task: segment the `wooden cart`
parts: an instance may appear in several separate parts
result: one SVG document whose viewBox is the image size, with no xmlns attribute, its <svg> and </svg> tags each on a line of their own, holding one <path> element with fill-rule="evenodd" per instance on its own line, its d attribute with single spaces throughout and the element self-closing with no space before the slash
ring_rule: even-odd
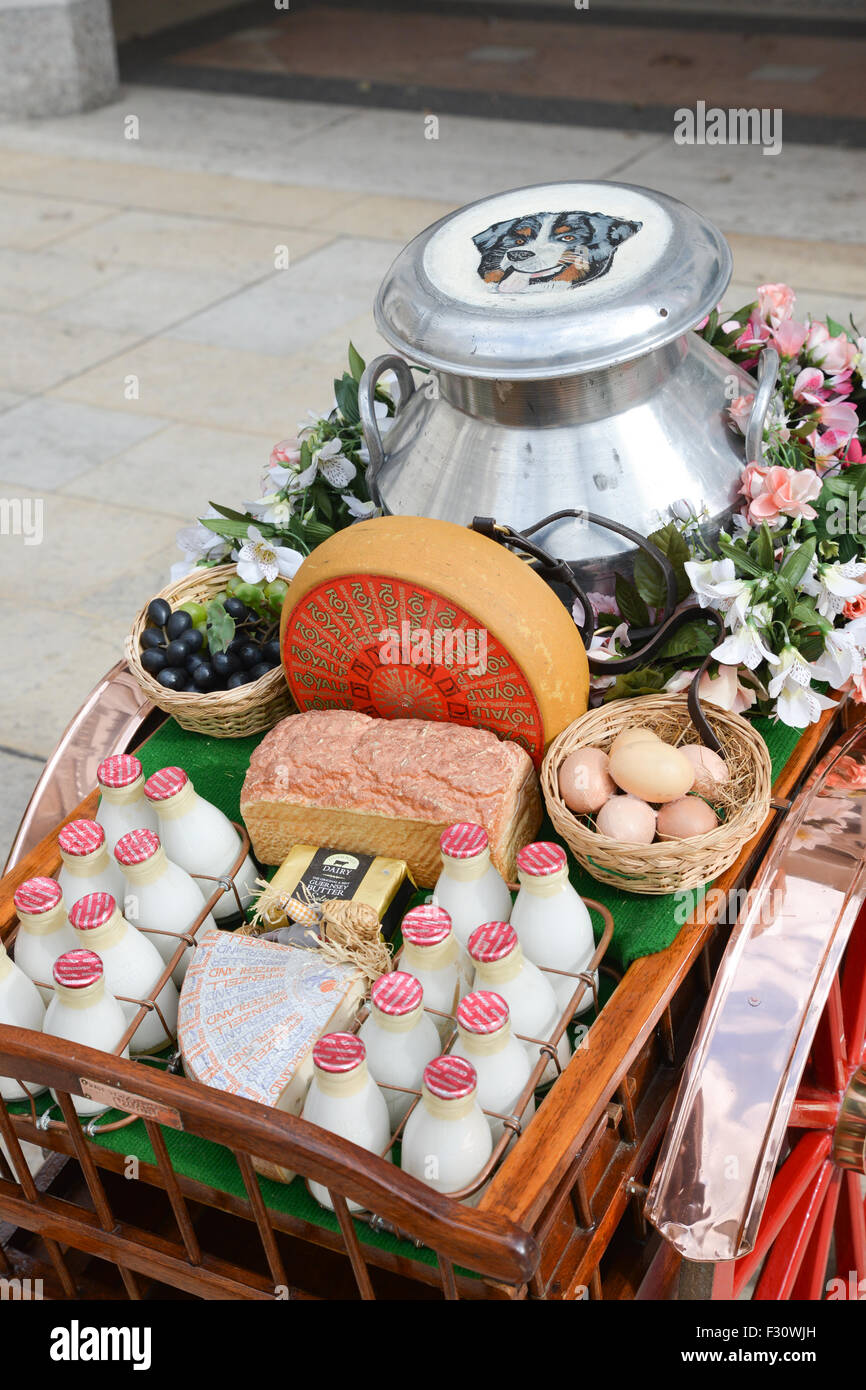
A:
<svg viewBox="0 0 866 1390">
<path fill-rule="evenodd" d="M 27 1115 L 0 1115 L 9 1161 L 0 1158 L 0 1277 L 41 1280 L 48 1296 L 255 1298 L 646 1299 L 729 1297 L 764 1268 L 755 1290 L 758 1297 L 824 1296 L 833 1233 L 837 1269 L 866 1278 L 863 1198 L 856 1169 L 866 1123 L 858 1130 L 856 1091 L 866 1029 L 866 917 L 856 911 L 865 890 L 858 880 L 847 899 L 846 938 L 800 1093 L 790 1108 L 790 1137 L 776 1148 L 774 1182 L 752 1254 L 737 1260 L 684 1260 L 675 1242 L 648 1224 L 644 1212 L 650 1177 L 672 1116 L 681 1074 L 732 926 L 721 907 L 728 893 L 750 883 L 793 797 L 809 800 L 802 786 L 829 745 L 844 735 L 844 715 L 833 712 L 806 732 L 776 784 L 770 818 L 666 951 L 633 962 L 526 1130 L 518 1136 L 474 1208 L 439 1195 L 395 1167 L 295 1118 L 142 1065 L 0 1026 L 0 1073 L 52 1086 L 59 1094 L 67 1125 L 44 1131 Z M 152 1157 L 129 1173 L 127 1155 L 91 1142 L 68 1100 L 82 1079 L 114 1089 L 119 1107 L 142 1118 Z M 275 1208 L 255 1174 L 253 1157 L 279 1163 L 325 1184 L 333 1195 L 336 1219 L 331 1228 Z M 0 930 L 5 940 L 15 928 L 14 889 L 24 878 L 57 869 L 56 824 L 47 836 L 19 858 L 0 883 Z M 235 1156 L 237 1183 L 214 1186 L 171 1159 L 176 1135 L 224 1147 Z M 376 1213 L 379 1229 L 401 1237 L 375 1240 L 369 1226 L 349 1216 L 347 1198 Z M 34 1177 L 20 1144 L 44 1147 L 47 1160 Z M 95 793 L 65 817 L 93 813 Z M 117 737 L 128 746 L 129 723 Z"/>
</svg>

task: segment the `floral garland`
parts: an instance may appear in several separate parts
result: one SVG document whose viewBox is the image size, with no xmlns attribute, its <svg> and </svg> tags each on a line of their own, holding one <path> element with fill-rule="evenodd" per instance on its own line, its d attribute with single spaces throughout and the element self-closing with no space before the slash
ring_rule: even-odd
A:
<svg viewBox="0 0 866 1390">
<path fill-rule="evenodd" d="M 724 356 L 753 372 L 767 344 L 777 348 L 781 361 L 777 390 L 764 429 L 764 459 L 746 461 L 739 490 L 742 501 L 731 531 L 708 543 L 700 531 L 707 514 L 682 501 L 650 536 L 676 569 L 680 606 L 694 607 L 695 621 L 682 627 L 647 665 L 617 676 L 593 678 L 593 702 L 685 689 L 707 655 L 712 661 L 701 687 L 701 697 L 738 713 L 753 708 L 802 729 L 835 703 L 825 692 L 829 686 L 866 703 L 866 438 L 865 341 L 852 321 L 850 333 L 834 320 L 798 322 L 793 316 L 796 295 L 788 285 L 760 285 L 755 301 L 726 317 L 719 307 L 695 329 Z M 263 495 L 240 511 L 214 503 L 196 524 L 177 533 L 184 560 L 172 569 L 173 580 L 199 565 L 215 565 L 233 559 L 245 584 L 291 578 L 312 548 L 355 520 L 378 514 L 365 481 L 369 460 L 360 425 L 358 386 L 365 363 L 350 343 L 348 372 L 334 382 L 335 404 L 327 416 L 311 416 L 295 438 L 275 445 L 263 483 Z M 647 628 L 664 606 L 665 586 L 658 564 L 642 552 L 635 560 L 633 580 L 617 577 L 614 595 L 590 593 L 596 621 L 592 652 L 601 659 L 628 654 L 631 626 Z M 754 397 L 733 398 L 728 411 L 732 429 L 745 433 Z M 373 406 L 383 435 L 395 413 L 391 396 L 379 386 Z M 700 613 L 710 607 L 722 614 L 728 633 L 722 642 Z"/>
<path fill-rule="evenodd" d="M 714 659 L 701 688 L 702 697 L 738 712 L 754 707 L 797 729 L 805 727 L 836 702 L 825 693 L 828 686 L 866 702 L 866 466 L 863 462 L 866 342 L 852 321 L 851 333 L 829 318 L 824 322 L 794 320 L 794 290 L 783 284 L 760 285 L 755 301 L 726 318 L 718 308 L 697 329 L 719 352 L 754 371 L 766 346 L 772 343 L 781 359 L 777 390 L 764 431 L 764 459 L 745 464 L 739 491 L 743 500 L 731 530 L 707 544 L 699 529 L 706 516 L 684 501 L 671 508 L 671 519 L 650 536 L 677 569 L 681 602 L 696 607 L 696 622 L 683 628 L 652 663 L 624 676 L 594 680 L 595 700 L 685 688 L 707 654 Z M 641 555 L 635 564 L 634 583 L 618 579 L 614 602 L 602 594 L 589 595 L 599 623 L 593 647 L 597 655 L 621 656 L 629 649 L 628 625 L 645 626 L 664 599 L 661 575 L 655 562 Z M 729 410 L 731 427 L 745 434 L 754 396 L 733 398 Z M 722 613 L 728 634 L 720 644 L 699 615 L 707 607 Z"/>
</svg>

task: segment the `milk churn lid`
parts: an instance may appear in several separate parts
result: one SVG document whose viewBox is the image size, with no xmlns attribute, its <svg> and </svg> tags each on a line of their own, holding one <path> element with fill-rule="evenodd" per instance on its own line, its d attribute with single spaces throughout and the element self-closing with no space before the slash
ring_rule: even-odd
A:
<svg viewBox="0 0 866 1390">
<path fill-rule="evenodd" d="M 413 363 L 461 376 L 509 380 L 551 379 L 612 366 L 634 359 L 683 335 L 717 305 L 731 277 L 732 255 L 719 229 L 684 204 L 663 193 L 619 182 L 569 181 L 525 187 L 493 195 L 453 212 L 418 235 L 397 257 L 381 285 L 375 305 L 376 322 L 384 337 Z"/>
</svg>

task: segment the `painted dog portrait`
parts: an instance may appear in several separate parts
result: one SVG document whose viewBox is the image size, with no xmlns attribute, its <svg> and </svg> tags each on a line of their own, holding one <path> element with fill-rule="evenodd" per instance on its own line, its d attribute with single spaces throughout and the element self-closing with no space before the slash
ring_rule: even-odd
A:
<svg viewBox="0 0 866 1390">
<path fill-rule="evenodd" d="M 610 268 L 618 247 L 641 229 L 643 223 L 603 214 L 579 211 L 535 213 L 498 222 L 472 238 L 480 254 L 478 273 L 492 291 L 508 293 L 539 290 L 575 288 L 603 276 Z"/>
</svg>

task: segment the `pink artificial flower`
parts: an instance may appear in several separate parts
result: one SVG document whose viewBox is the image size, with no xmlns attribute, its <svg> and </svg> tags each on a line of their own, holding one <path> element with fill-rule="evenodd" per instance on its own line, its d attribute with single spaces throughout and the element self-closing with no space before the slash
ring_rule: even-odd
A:
<svg viewBox="0 0 866 1390">
<path fill-rule="evenodd" d="M 747 499 L 746 518 L 750 525 L 759 525 L 765 521 L 772 526 L 783 516 L 814 519 L 818 513 L 808 504 L 819 496 L 822 484 L 817 474 L 812 469 L 797 470 L 779 466 L 765 467 L 751 462 L 743 471 L 740 491 Z"/>
<path fill-rule="evenodd" d="M 858 439 L 854 436 L 850 441 L 843 460 L 848 465 L 861 463 L 863 460 L 863 451 Z"/>
<path fill-rule="evenodd" d="M 733 424 L 745 436 L 754 400 L 754 393 L 749 395 L 739 396 L 733 399 L 728 409 L 728 413 Z"/>
<path fill-rule="evenodd" d="M 828 430 L 822 436 L 816 428 L 812 433 L 805 437 L 805 442 L 810 446 L 815 458 L 815 465 L 820 475 L 839 462 L 839 453 L 849 445 L 849 436 L 838 431 Z"/>
<path fill-rule="evenodd" d="M 824 373 L 818 369 L 811 366 L 800 371 L 793 384 L 792 393 L 795 399 L 802 402 L 818 405 L 827 399 L 829 394 L 824 385 Z"/>
<path fill-rule="evenodd" d="M 807 326 L 789 319 L 782 322 L 773 328 L 771 334 L 771 340 L 778 350 L 782 358 L 796 359 L 802 350 L 808 334 Z"/>
<path fill-rule="evenodd" d="M 862 594 L 846 601 L 843 608 L 843 614 L 848 620 L 866 616 L 866 595 Z"/>
<path fill-rule="evenodd" d="M 845 436 L 846 440 L 850 438 L 858 428 L 858 416 L 854 406 L 845 402 L 828 402 L 821 405 L 817 413 L 821 424 L 829 429 Z"/>
<path fill-rule="evenodd" d="M 284 440 L 275 445 L 271 452 L 269 466 L 292 466 L 300 463 L 300 450 L 297 439 L 292 438 Z"/>
<path fill-rule="evenodd" d="M 735 341 L 734 348 L 739 351 L 747 350 L 751 348 L 762 347 L 771 337 L 771 327 L 763 321 L 754 312 L 740 335 Z"/>
<path fill-rule="evenodd" d="M 846 683 L 838 689 L 840 694 L 851 694 L 855 703 L 862 704 L 866 704 L 866 668 L 865 666 L 858 677 L 850 677 Z"/>
<path fill-rule="evenodd" d="M 795 301 L 795 294 L 791 287 L 781 283 L 776 284 L 766 284 L 758 287 L 758 312 L 762 319 L 774 328 L 778 328 L 783 321 L 790 319 Z"/>
<path fill-rule="evenodd" d="M 706 672 L 699 683 L 699 695 L 701 700 L 727 710 L 740 714 L 756 703 L 757 695 L 753 689 L 740 683 L 736 666 L 721 664 L 715 677 Z M 671 693 L 681 693 L 691 685 L 695 673 L 691 671 L 679 671 L 665 683 L 665 691 Z"/>
<path fill-rule="evenodd" d="M 807 351 L 812 360 L 829 372 L 842 371 L 854 365 L 859 355 L 859 350 L 856 344 L 851 342 L 844 333 L 832 338 L 825 324 L 812 323 L 806 342 Z"/>
</svg>

